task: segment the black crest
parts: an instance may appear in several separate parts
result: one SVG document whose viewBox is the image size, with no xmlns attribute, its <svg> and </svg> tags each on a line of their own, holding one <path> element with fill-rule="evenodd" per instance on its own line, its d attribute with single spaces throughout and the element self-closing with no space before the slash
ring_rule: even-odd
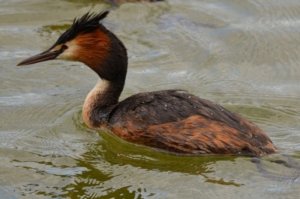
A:
<svg viewBox="0 0 300 199">
<path fill-rule="evenodd" d="M 79 18 L 75 18 L 71 27 L 67 30 L 60 36 L 55 44 L 56 45 L 64 43 L 73 39 L 80 33 L 85 33 L 90 32 L 94 30 L 100 26 L 100 21 L 106 17 L 109 12 L 110 11 L 104 11 L 97 14 L 98 13 L 92 13 L 88 12 L 81 17 Z"/>
</svg>

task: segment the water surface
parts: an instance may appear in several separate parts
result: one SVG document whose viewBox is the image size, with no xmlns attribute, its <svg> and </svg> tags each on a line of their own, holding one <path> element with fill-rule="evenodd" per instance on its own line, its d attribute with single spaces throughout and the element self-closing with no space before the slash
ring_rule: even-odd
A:
<svg viewBox="0 0 300 199">
<path fill-rule="evenodd" d="M 258 164 L 250 158 L 242 157 L 209 156 L 199 157 L 179 157 L 126 143 L 105 132 L 92 131 L 84 126 L 80 114 L 84 98 L 97 80 L 97 76 L 86 67 L 79 63 L 55 61 L 24 67 L 16 67 L 17 63 L 27 57 L 48 48 L 67 27 L 75 16 L 79 16 L 91 9 L 98 11 L 112 6 L 101 1 L 59 0 L 0 0 L 0 175 L 0 194 L 2 199 L 21 198 L 202 198 L 298 198 L 300 194 L 300 66 L 300 2 L 296 0 L 229 0 L 225 1 L 207 0 L 172 0 L 155 4 L 141 3 L 129 3 L 113 9 L 104 24 L 118 35 L 127 47 L 129 56 L 129 71 L 122 99 L 137 92 L 174 88 L 185 89 L 196 95 L 215 101 L 253 121 L 266 131 L 279 149 L 281 153 L 265 157 Z"/>
</svg>

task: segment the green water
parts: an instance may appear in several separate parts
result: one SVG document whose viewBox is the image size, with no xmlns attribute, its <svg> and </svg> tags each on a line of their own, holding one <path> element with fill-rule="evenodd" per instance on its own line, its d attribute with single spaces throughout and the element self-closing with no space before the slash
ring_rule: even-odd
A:
<svg viewBox="0 0 300 199">
<path fill-rule="evenodd" d="M 80 16 L 90 9 L 96 11 L 112 7 L 103 1 L 55 0 L 0 0 L 0 195 L 0 199 L 23 198 L 156 198 L 162 199 L 205 198 L 299 198 L 300 192 L 300 52 L 300 2 L 296 0 L 229 0 L 225 1 L 209 0 L 172 0 L 160 3 L 130 3 L 115 7 L 103 24 L 118 35 L 127 47 L 129 56 L 129 70 L 125 89 L 121 99 L 138 92 L 174 88 L 185 89 L 196 95 L 217 102 L 255 122 L 266 131 L 279 149 L 280 153 L 263 158 L 259 164 L 254 164 L 251 158 L 218 156 L 180 157 L 127 143 L 104 132 L 96 132 L 85 127 L 80 116 L 83 100 L 97 80 L 97 76 L 86 67 L 79 63 L 57 61 L 47 62 L 25 67 L 15 67 L 18 62 L 49 47 L 68 26 L 74 17 Z M 280 160 L 288 162 L 288 166 L 276 163 Z"/>
</svg>

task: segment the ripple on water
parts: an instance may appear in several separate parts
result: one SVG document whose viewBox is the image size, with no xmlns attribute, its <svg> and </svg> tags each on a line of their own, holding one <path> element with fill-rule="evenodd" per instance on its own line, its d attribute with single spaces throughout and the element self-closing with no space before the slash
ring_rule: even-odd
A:
<svg viewBox="0 0 300 199">
<path fill-rule="evenodd" d="M 0 105 L 3 106 L 14 106 L 31 105 L 44 103 L 45 96 L 34 93 L 27 93 L 22 95 L 6 96 L 1 96 L 0 99 Z"/>
<path fill-rule="evenodd" d="M 89 10 L 92 2 L 95 11 L 103 9 L 106 5 L 93 1 L 86 2 L 72 1 L 0 1 L 0 66 L 1 70 L 0 99 L 0 196 L 10 198 L 86 198 L 233 198 L 297 198 L 299 194 L 299 170 L 285 165 L 291 156 L 293 166 L 299 165 L 299 118 L 299 50 L 299 0 L 277 1 L 256 0 L 252 1 L 202 1 L 194 0 L 188 1 L 174 0 L 157 4 L 125 4 L 114 10 L 104 23 L 118 35 L 125 43 L 130 57 L 129 72 L 123 98 L 134 93 L 150 90 L 173 88 L 186 89 L 197 95 L 217 102 L 232 110 L 241 114 L 257 123 L 267 132 L 280 150 L 280 154 L 261 159 L 260 165 L 248 158 L 207 156 L 199 157 L 181 157 L 130 144 L 112 136 L 106 132 L 96 132 L 87 128 L 82 121 L 80 112 L 82 101 L 97 77 L 81 65 L 55 61 L 17 69 L 14 65 L 23 58 L 35 54 L 51 45 L 73 17 Z"/>
</svg>

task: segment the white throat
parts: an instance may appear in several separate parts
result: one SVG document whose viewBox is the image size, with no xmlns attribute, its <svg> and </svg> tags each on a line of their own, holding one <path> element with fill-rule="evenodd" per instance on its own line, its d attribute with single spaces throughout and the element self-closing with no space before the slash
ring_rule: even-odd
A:
<svg viewBox="0 0 300 199">
<path fill-rule="evenodd" d="M 85 123 L 86 124 L 90 127 L 94 127 L 92 119 L 92 112 L 101 99 L 102 96 L 106 93 L 109 88 L 110 84 L 110 82 L 106 80 L 100 80 L 88 94 L 85 99 L 84 104 L 82 110 L 82 116 Z"/>
</svg>

